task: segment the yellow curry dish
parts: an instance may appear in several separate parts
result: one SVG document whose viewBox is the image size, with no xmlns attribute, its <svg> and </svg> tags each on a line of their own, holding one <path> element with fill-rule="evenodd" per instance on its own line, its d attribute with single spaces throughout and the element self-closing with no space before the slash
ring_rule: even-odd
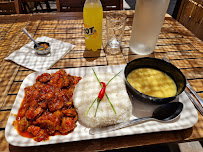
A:
<svg viewBox="0 0 203 152">
<path fill-rule="evenodd" d="M 163 98 L 175 96 L 177 92 L 177 88 L 175 83 L 172 78 L 163 72 L 155 69 L 149 68 L 139 68 L 130 72 L 127 77 L 127 81 L 131 84 L 130 85 L 140 92 L 150 96 L 155 97 Z"/>
</svg>

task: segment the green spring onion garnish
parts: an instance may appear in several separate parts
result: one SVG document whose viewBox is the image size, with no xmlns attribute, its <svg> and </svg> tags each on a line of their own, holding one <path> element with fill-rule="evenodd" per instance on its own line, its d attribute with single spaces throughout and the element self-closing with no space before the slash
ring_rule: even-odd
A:
<svg viewBox="0 0 203 152">
<path fill-rule="evenodd" d="M 97 99 L 97 107 L 95 114 L 96 117 L 96 114 L 99 104 L 101 100 L 98 100 L 98 96 L 97 98 L 96 97 L 94 101 L 93 101 L 85 115 L 86 116 L 91 108 Z M 106 92 L 105 91 L 105 95 L 111 106 L 115 114 L 116 114 L 116 113 L 115 109 L 108 96 Z M 103 87 L 102 83 L 104 82 L 101 83 L 97 76 L 97 75 L 93 68 L 92 69 L 93 71 L 95 76 L 101 87 Z M 107 86 L 118 74 L 119 76 L 119 74 L 122 70 L 120 72 L 115 75 L 113 75 L 115 76 L 111 78 L 106 85 Z"/>
</svg>

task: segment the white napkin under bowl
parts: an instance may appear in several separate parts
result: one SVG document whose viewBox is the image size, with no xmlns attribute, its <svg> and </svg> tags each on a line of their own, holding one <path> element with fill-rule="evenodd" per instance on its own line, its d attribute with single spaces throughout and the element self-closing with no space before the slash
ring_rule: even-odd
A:
<svg viewBox="0 0 203 152">
<path fill-rule="evenodd" d="M 4 59 L 6 60 L 10 60 L 29 69 L 36 71 L 43 71 L 48 69 L 52 66 L 59 60 L 63 57 L 75 47 L 75 45 L 55 39 L 43 36 L 41 37 L 39 37 L 35 40 L 38 42 L 48 42 L 50 45 L 51 49 L 51 53 L 47 55 L 37 55 L 35 52 L 34 47 L 34 43 L 32 42 L 30 42 L 22 47 L 18 50 L 14 52 Z"/>
</svg>

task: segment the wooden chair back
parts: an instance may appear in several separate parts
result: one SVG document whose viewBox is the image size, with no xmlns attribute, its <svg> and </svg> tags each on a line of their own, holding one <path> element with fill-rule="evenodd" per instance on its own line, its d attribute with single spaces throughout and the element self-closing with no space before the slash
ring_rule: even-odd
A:
<svg viewBox="0 0 203 152">
<path fill-rule="evenodd" d="M 57 10 L 59 12 L 81 12 L 83 11 L 83 7 L 85 2 L 85 0 L 56 0 Z M 123 8 L 123 0 L 101 0 L 101 1 L 103 8 L 104 11 L 115 10 L 122 10 Z"/>
<path fill-rule="evenodd" d="M 15 6 L 14 2 L 7 1 L 6 3 L 6 1 L 2 1 L 1 3 L 0 1 L 0 15 L 6 15 L 15 14 L 16 12 Z"/>
<path fill-rule="evenodd" d="M 188 29 L 194 34 L 202 40 L 203 40 L 203 0 L 182 0 L 176 19 Z"/>
<path fill-rule="evenodd" d="M 85 1 L 86 0 L 56 0 L 57 12 L 82 12 Z"/>
<path fill-rule="evenodd" d="M 28 13 L 26 9 L 28 9 L 30 13 L 33 13 L 31 9 L 30 7 L 29 9 L 30 5 L 29 7 L 28 2 L 33 2 L 37 3 L 38 2 L 45 2 L 47 6 L 48 0 L 13 0 L 15 1 L 16 11 L 18 14 Z"/>
</svg>

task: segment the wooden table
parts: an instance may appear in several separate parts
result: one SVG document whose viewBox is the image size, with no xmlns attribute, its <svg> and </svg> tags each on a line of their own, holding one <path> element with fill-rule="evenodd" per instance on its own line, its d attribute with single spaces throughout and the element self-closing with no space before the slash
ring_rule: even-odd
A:
<svg viewBox="0 0 203 152">
<path fill-rule="evenodd" d="M 27 69 L 12 62 L 3 60 L 4 58 L 30 41 L 30 40 L 22 31 L 23 26 L 36 38 L 42 36 L 46 36 L 68 42 L 76 45 L 75 49 L 68 54 L 54 65 L 51 69 L 71 68 L 80 67 L 99 66 L 125 64 L 134 59 L 142 56 L 129 52 L 129 42 L 133 15 L 133 11 L 121 11 L 128 15 L 127 23 L 122 43 L 122 54 L 112 56 L 104 53 L 106 52 L 102 49 L 100 53 L 91 54 L 91 52 L 85 51 L 85 43 L 83 31 L 83 26 L 82 13 L 67 13 L 45 14 L 11 15 L 13 16 L 0 16 L 0 59 L 1 63 L 0 70 L 0 123 L 0 151 L 23 152 L 29 151 L 31 147 L 16 147 L 8 144 L 5 138 L 5 128 L 10 111 L 14 102 L 20 86 L 26 76 L 34 71 Z M 203 98 L 203 42 L 197 38 L 189 31 L 174 19 L 167 14 L 154 52 L 154 53 L 148 56 L 159 58 L 166 57 L 183 72 L 196 92 Z M 81 141 L 36 147 L 32 147 L 32 151 L 93 151 L 131 147 L 156 144 L 162 143 L 179 142 L 193 140 L 201 140 L 203 137 L 203 118 L 199 113 L 199 121 L 191 128 L 182 130 L 163 132 L 143 134 L 118 137 L 93 140 Z M 103 30 L 103 43 L 106 44 L 105 30 Z"/>
</svg>

